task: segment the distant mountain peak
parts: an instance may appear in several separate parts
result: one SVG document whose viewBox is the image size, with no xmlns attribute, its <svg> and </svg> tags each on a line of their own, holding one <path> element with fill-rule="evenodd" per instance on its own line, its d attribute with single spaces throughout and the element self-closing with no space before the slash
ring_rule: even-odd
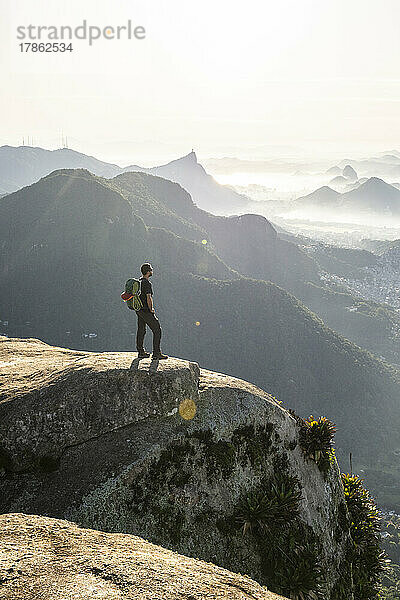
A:
<svg viewBox="0 0 400 600">
<path fill-rule="evenodd" d="M 400 190 L 378 177 L 371 177 L 357 188 L 342 195 L 342 207 L 347 206 L 353 209 L 359 209 L 371 211 L 380 214 L 384 211 L 388 214 L 393 214 L 398 215 L 400 212 Z"/>
<path fill-rule="evenodd" d="M 196 152 L 192 149 L 190 153 L 172 161 L 167 164 L 177 163 L 177 162 L 181 163 L 194 164 L 198 165 L 198 161 L 197 157 Z"/>
<path fill-rule="evenodd" d="M 317 193 L 324 194 L 328 196 L 336 196 L 340 194 L 337 191 L 326 185 L 324 185 L 316 190 L 307 196 L 310 196 Z"/>
<path fill-rule="evenodd" d="M 44 179 L 50 178 L 61 175 L 67 175 L 71 176 L 80 177 L 84 176 L 85 178 L 92 179 L 96 179 L 96 176 L 87 169 L 83 168 L 64 168 L 60 169 L 56 169 L 41 179 Z"/>
<path fill-rule="evenodd" d="M 199 168 L 204 169 L 198 161 L 197 156 L 193 148 L 192 151 L 186 155 L 180 157 L 175 159 L 165 164 L 147 169 L 146 168 L 147 172 L 154 174 L 158 174 L 161 169 L 179 166 L 179 168 L 185 167 L 188 168 Z"/>
<path fill-rule="evenodd" d="M 375 176 L 369 178 L 361 185 L 359 189 L 362 190 L 371 189 L 388 188 L 392 188 L 393 186 L 386 182 L 382 179 Z"/>
<path fill-rule="evenodd" d="M 184 157 L 184 158 L 194 162 L 196 163 L 198 162 L 197 157 L 197 156 L 194 150 L 192 149 L 190 153 Z"/>
<path fill-rule="evenodd" d="M 340 193 L 330 187 L 325 185 L 306 195 L 301 197 L 297 198 L 296 203 L 301 206 L 301 205 L 306 206 L 310 205 L 315 206 L 323 206 L 329 205 L 337 199 L 340 195 Z"/>
<path fill-rule="evenodd" d="M 343 172 L 343 176 L 351 181 L 356 181 L 358 178 L 357 174 L 353 167 L 349 164 L 348 164 L 344 167 Z"/>
<path fill-rule="evenodd" d="M 28 186 L 48 175 L 66 169 L 85 169 L 96 176 L 107 178 L 113 178 L 125 172 L 143 172 L 175 182 L 182 186 L 192 197 L 194 202 L 202 209 L 226 213 L 236 212 L 248 204 L 248 198 L 231 188 L 221 185 L 209 175 L 199 161 L 194 148 L 187 154 L 171 161 L 166 164 L 148 168 L 132 165 L 123 168 L 117 165 L 101 161 L 92 156 L 86 155 L 72 149 L 62 148 L 55 150 L 48 150 L 40 148 L 0 146 L 0 194 L 11 193 L 23 187 Z M 84 171 L 75 171 L 74 176 L 89 177 L 88 173 Z"/>
</svg>

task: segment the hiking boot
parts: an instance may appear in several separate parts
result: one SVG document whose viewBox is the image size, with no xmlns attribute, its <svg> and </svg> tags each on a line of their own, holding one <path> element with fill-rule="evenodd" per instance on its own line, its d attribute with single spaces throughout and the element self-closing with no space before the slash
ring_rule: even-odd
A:
<svg viewBox="0 0 400 600">
<path fill-rule="evenodd" d="M 138 358 L 148 358 L 150 357 L 150 353 L 147 352 L 143 350 L 143 351 L 138 352 Z"/>
<path fill-rule="evenodd" d="M 168 356 L 160 352 L 161 353 L 154 353 L 152 354 L 152 358 L 153 360 L 157 360 L 168 359 Z"/>
</svg>

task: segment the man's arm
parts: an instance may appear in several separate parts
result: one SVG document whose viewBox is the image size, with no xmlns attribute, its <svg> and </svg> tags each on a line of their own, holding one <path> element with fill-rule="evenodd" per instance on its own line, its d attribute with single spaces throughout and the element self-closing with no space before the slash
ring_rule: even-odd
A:
<svg viewBox="0 0 400 600">
<path fill-rule="evenodd" d="M 149 308 L 151 312 L 154 312 L 152 296 L 150 293 L 147 293 L 147 303 Z"/>
</svg>

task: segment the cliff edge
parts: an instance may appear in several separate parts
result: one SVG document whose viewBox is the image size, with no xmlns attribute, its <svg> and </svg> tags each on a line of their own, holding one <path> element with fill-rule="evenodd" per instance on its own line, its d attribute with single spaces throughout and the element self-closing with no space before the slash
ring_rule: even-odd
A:
<svg viewBox="0 0 400 600">
<path fill-rule="evenodd" d="M 346 558 L 350 540 L 348 516 L 339 469 L 334 459 L 324 473 L 301 450 L 299 423 L 275 398 L 248 382 L 200 368 L 196 363 L 176 358 L 165 361 L 138 360 L 136 352 L 85 352 L 51 346 L 39 340 L 1 337 L 0 344 L 1 371 L 0 404 L 0 449 L 3 493 L 0 502 L 0 512 L 30 513 L 71 520 L 83 527 L 137 535 L 162 546 L 247 575 L 276 592 L 286 596 L 305 595 L 332 600 L 351 599 L 352 580 L 351 565 Z"/>
</svg>

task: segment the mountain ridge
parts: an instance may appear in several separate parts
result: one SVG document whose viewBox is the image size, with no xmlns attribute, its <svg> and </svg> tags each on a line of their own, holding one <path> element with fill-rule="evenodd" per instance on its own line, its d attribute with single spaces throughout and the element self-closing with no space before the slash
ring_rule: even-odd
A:
<svg viewBox="0 0 400 600">
<path fill-rule="evenodd" d="M 354 211 L 362 211 L 372 213 L 379 215 L 383 215 L 388 211 L 394 215 L 400 215 L 400 190 L 377 177 L 370 177 L 356 188 L 352 190 L 341 193 L 332 189 L 327 186 L 324 186 L 305 196 L 299 198 L 295 201 L 294 206 L 297 210 L 301 207 L 306 208 L 311 208 L 338 209 L 349 212 Z"/>
<path fill-rule="evenodd" d="M 398 408 L 394 400 L 399 394 L 398 372 L 331 330 L 295 297 L 274 283 L 250 277 L 251 255 L 247 256 L 246 277 L 224 262 L 208 244 L 183 238 L 164 227 L 148 226 L 135 211 L 131 196 L 124 196 L 113 184 L 81 171 L 76 177 L 63 171 L 0 200 L 0 236 L 4 245 L 0 261 L 0 307 L 2 323 L 1 332 L 13 337 L 40 337 L 47 342 L 83 350 L 130 350 L 134 344 L 136 316 L 122 304 L 119 296 L 124 280 L 133 275 L 140 264 L 150 260 L 155 270 L 156 306 L 168 346 L 164 348 L 169 354 L 191 356 L 206 367 L 241 377 L 269 390 L 305 416 L 319 411 L 336 421 L 341 428 L 338 438 L 338 451 L 343 458 L 353 451 L 354 464 L 366 471 L 367 482 L 373 481 L 377 464 L 389 482 L 384 491 L 389 505 L 395 492 L 389 467 L 392 455 L 400 445 L 397 428 Z M 149 176 L 136 174 L 141 180 L 138 195 L 148 204 L 160 202 L 154 188 L 144 186 Z M 241 219 L 211 216 L 207 219 L 221 223 L 235 223 Z M 166 196 L 171 192 L 175 202 L 176 184 L 168 183 L 164 190 Z M 28 297 L 20 293 L 21 281 L 30 292 Z M 183 190 L 186 206 L 190 209 L 190 197 Z M 376 404 L 386 408 L 377 418 Z M 153 181 L 155 186 L 164 185 L 162 179 Z M 375 437 L 366 433 L 376 426 Z"/>
<path fill-rule="evenodd" d="M 315 312 L 333 329 L 338 331 L 359 345 L 365 347 L 379 356 L 385 356 L 391 362 L 400 363 L 400 354 L 398 345 L 393 338 L 393 327 L 398 318 L 390 307 L 380 308 L 372 302 L 364 302 L 362 312 L 348 309 L 361 303 L 358 297 L 343 289 L 340 294 L 325 285 L 322 280 L 324 267 L 331 266 L 334 273 L 338 268 L 349 273 L 356 272 L 352 266 L 331 258 L 327 261 L 321 253 L 310 247 L 310 241 L 276 233 L 278 228 L 261 215 L 251 214 L 233 215 L 229 217 L 213 215 L 196 207 L 187 191 L 177 184 L 152 176 L 136 173 L 127 173 L 110 180 L 132 202 L 133 210 L 143 218 L 148 225 L 167 228 L 178 234 L 204 244 L 221 258 L 224 262 L 244 276 L 264 280 L 269 280 L 285 289 L 300 299 Z M 152 199 L 148 202 L 146 189 L 151 189 Z M 354 250 L 352 259 L 346 259 L 351 261 L 356 258 Z M 335 254 L 343 251 L 336 249 Z"/>
<path fill-rule="evenodd" d="M 249 199 L 230 188 L 219 184 L 209 175 L 198 161 L 194 151 L 184 156 L 159 166 L 146 168 L 135 165 L 124 167 L 98 160 L 94 157 L 66 148 L 54 150 L 48 150 L 38 147 L 19 146 L 21 147 L 4 146 L 0 148 L 0 193 L 11 193 L 32 184 L 55 170 L 85 168 L 96 175 L 107 178 L 111 178 L 128 171 L 141 172 L 157 175 L 166 179 L 171 179 L 187 189 L 199 207 L 218 212 L 226 213 L 232 210 L 236 211 L 248 204 Z"/>
</svg>

